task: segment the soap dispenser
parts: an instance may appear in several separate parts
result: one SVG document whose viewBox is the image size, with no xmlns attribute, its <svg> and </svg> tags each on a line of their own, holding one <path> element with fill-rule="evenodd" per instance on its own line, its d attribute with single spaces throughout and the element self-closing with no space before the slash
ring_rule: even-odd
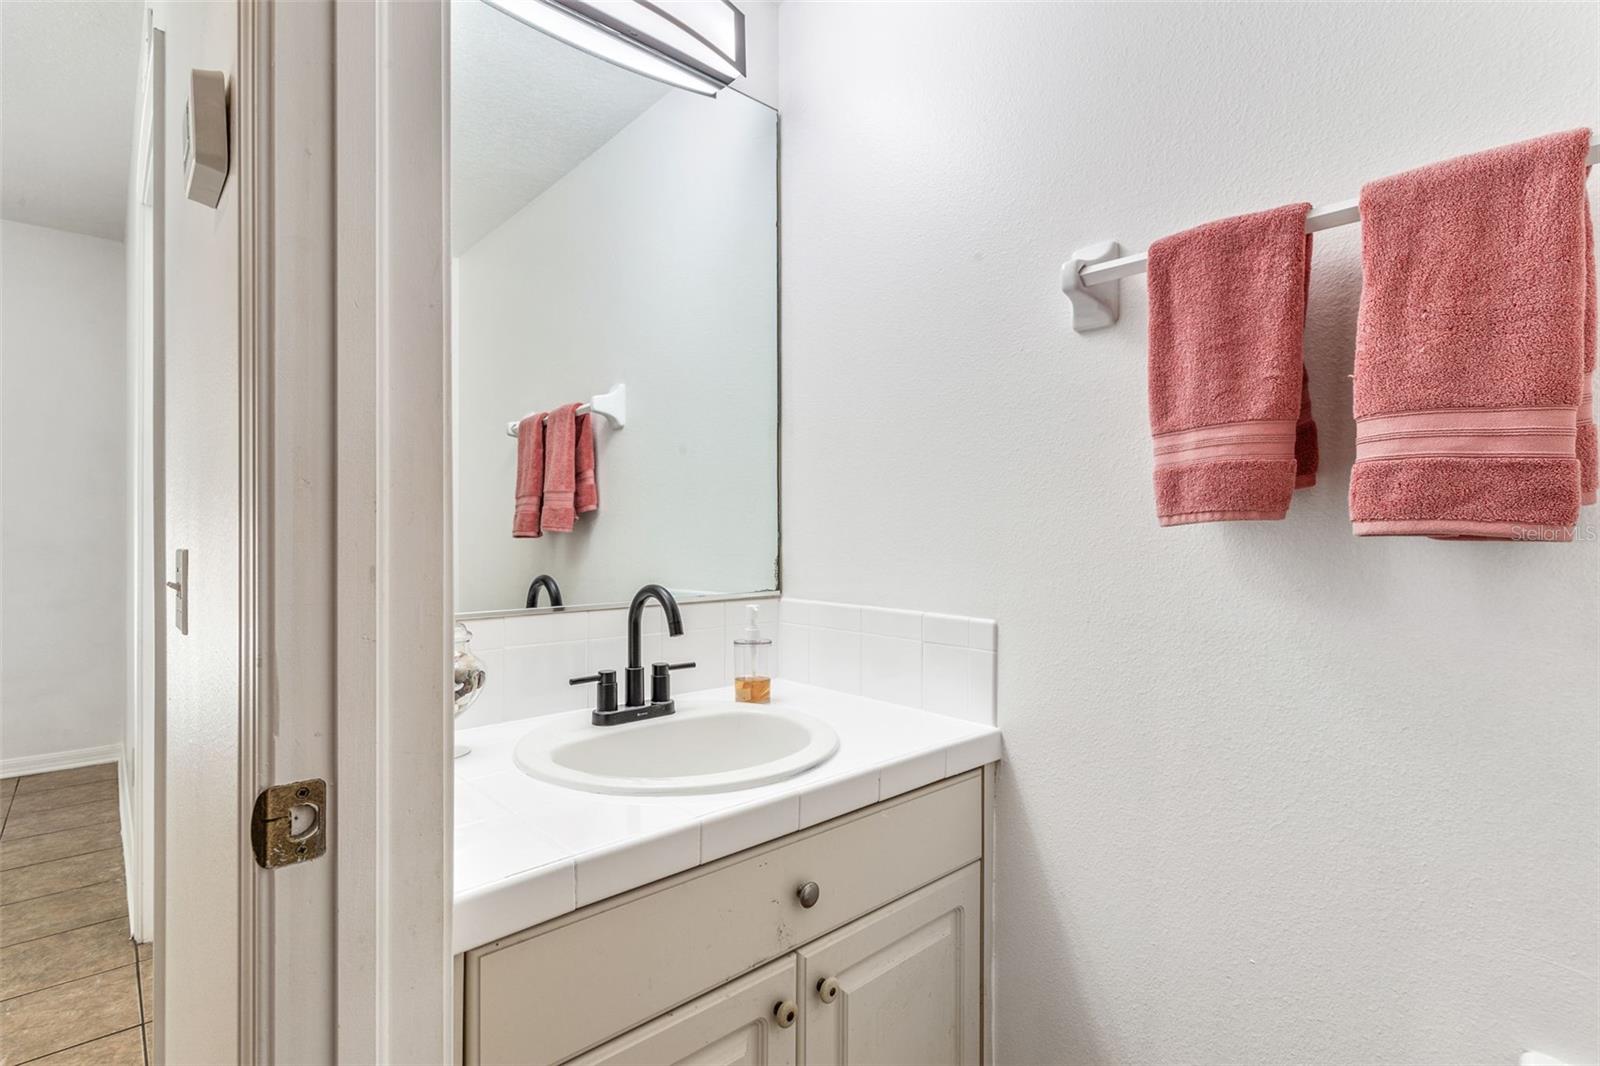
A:
<svg viewBox="0 0 1600 1066">
<path fill-rule="evenodd" d="M 734 640 L 735 658 L 734 691 L 736 702 L 769 703 L 771 693 L 771 676 L 769 663 L 771 640 L 763 636 L 759 626 L 759 606 L 751 603 L 747 608 L 747 625 L 741 638 Z"/>
</svg>

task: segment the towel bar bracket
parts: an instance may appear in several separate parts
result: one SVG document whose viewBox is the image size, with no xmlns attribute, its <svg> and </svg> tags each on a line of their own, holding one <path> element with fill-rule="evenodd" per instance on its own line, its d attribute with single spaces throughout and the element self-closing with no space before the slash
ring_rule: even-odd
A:
<svg viewBox="0 0 1600 1066">
<path fill-rule="evenodd" d="M 1076 250 L 1062 266 L 1062 289 L 1072 305 L 1072 330 L 1081 333 L 1107 328 L 1117 323 L 1120 313 L 1120 283 L 1116 281 L 1089 286 L 1082 279 L 1083 268 L 1120 257 L 1120 245 L 1115 241 L 1105 241 Z"/>
<path fill-rule="evenodd" d="M 602 418 L 613 430 L 620 430 L 626 425 L 627 415 L 626 384 L 617 384 L 604 394 L 593 396 L 589 403 L 579 405 L 576 414 L 592 414 Z M 513 438 L 518 438 L 520 419 L 506 423 L 506 435 Z"/>
</svg>

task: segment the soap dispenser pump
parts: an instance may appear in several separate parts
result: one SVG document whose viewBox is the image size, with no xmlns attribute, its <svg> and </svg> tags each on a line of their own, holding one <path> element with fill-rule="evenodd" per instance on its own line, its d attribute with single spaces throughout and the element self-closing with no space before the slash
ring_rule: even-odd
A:
<svg viewBox="0 0 1600 1066">
<path fill-rule="evenodd" d="M 769 703 L 771 695 L 771 676 L 769 663 L 771 640 L 763 636 L 759 624 L 759 606 L 751 603 L 747 608 L 747 624 L 741 638 L 734 640 L 735 658 L 734 696 L 737 702 Z"/>
</svg>

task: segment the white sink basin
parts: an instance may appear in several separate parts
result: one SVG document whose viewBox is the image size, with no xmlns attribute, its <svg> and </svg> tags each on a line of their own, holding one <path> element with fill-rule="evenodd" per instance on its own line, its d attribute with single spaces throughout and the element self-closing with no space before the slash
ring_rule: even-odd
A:
<svg viewBox="0 0 1600 1066">
<path fill-rule="evenodd" d="M 838 748 L 838 737 L 829 725 L 808 715 L 780 708 L 745 709 L 735 704 L 681 708 L 673 715 L 641 722 L 599 727 L 567 718 L 538 726 L 519 740 L 513 752 L 517 767 L 538 780 L 593 793 L 651 795 L 712 793 L 754 787 L 794 776 L 826 761 Z"/>
</svg>

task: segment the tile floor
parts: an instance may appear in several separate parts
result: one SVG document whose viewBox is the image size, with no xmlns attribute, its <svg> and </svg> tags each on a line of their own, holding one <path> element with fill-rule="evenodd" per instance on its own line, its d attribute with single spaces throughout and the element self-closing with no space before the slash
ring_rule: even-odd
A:
<svg viewBox="0 0 1600 1066">
<path fill-rule="evenodd" d="M 129 938 L 115 763 L 0 780 L 0 1066 L 20 1064 L 150 1066 L 153 965 L 149 945 L 135 945 Z"/>
</svg>

